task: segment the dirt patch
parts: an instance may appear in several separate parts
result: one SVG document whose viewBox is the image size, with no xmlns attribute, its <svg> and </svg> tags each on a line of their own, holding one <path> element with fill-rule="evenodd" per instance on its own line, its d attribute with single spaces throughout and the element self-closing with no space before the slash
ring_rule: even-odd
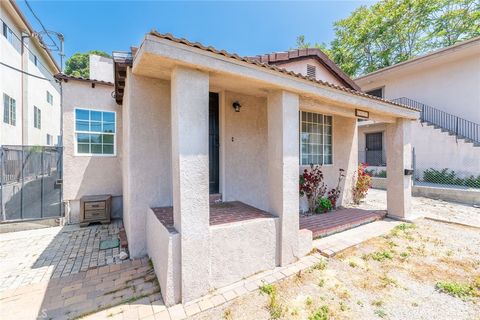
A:
<svg viewBox="0 0 480 320">
<path fill-rule="evenodd" d="M 275 308 L 271 309 L 271 297 L 256 291 L 231 302 L 197 315 L 192 319 L 383 319 L 477 319 L 480 314 L 480 298 L 475 296 L 463 297 L 452 296 L 435 288 L 438 282 L 450 282 L 468 286 L 475 286 L 480 276 L 480 233 L 476 229 L 426 220 L 419 220 L 414 228 L 408 225 L 402 225 L 383 237 L 378 237 L 343 252 L 335 257 L 328 260 L 324 267 L 314 268 L 291 277 L 275 285 Z"/>
</svg>

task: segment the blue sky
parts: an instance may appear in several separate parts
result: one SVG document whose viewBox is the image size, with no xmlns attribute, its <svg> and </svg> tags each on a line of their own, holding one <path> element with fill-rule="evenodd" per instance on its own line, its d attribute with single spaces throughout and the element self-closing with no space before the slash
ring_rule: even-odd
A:
<svg viewBox="0 0 480 320">
<path fill-rule="evenodd" d="M 251 55 L 286 50 L 294 47 L 297 35 L 304 34 L 308 42 L 330 42 L 334 36 L 333 22 L 346 17 L 356 8 L 363 4 L 371 4 L 372 1 L 261 2 L 210 2 L 118 1 L 39 1 L 29 0 L 30 5 L 42 21 L 46 28 L 63 33 L 65 37 L 65 50 L 67 57 L 76 52 L 83 52 L 93 49 L 98 49 L 110 53 L 115 50 L 128 50 L 131 45 L 139 45 L 144 34 L 153 28 L 163 33 L 169 32 L 175 35 L 242 55 Z M 40 30 L 40 26 L 34 19 L 24 2 L 20 0 L 18 4 L 36 30 Z"/>
</svg>

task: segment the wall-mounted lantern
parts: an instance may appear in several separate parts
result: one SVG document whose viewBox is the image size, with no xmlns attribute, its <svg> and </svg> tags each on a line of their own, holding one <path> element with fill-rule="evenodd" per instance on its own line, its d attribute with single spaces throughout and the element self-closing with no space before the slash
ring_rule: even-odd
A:
<svg viewBox="0 0 480 320">
<path fill-rule="evenodd" d="M 236 102 L 233 102 L 232 107 L 234 108 L 235 112 L 240 112 L 240 108 L 242 107 L 238 101 L 234 101 Z"/>
</svg>

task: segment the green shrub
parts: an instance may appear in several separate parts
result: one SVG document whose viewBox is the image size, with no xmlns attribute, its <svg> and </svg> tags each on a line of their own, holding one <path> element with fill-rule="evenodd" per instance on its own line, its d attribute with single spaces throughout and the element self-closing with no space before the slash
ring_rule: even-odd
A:
<svg viewBox="0 0 480 320">
<path fill-rule="evenodd" d="M 436 289 L 441 292 L 446 293 L 450 295 L 462 298 L 465 297 L 471 297 L 476 296 L 479 294 L 473 285 L 462 284 L 455 282 L 444 281 L 440 281 L 436 283 Z"/>
<path fill-rule="evenodd" d="M 313 314 L 308 317 L 308 320 L 328 320 L 329 318 L 329 309 L 327 305 L 323 305 L 323 306 L 316 310 Z"/>
<path fill-rule="evenodd" d="M 456 185 L 464 186 L 472 188 L 480 188 L 480 175 L 476 176 L 472 175 L 466 178 L 458 177 L 455 171 L 444 168 L 440 170 L 435 169 L 431 168 L 424 171 L 423 176 L 423 180 L 426 182 L 441 184 L 445 184 Z"/>
<path fill-rule="evenodd" d="M 325 213 L 332 210 L 333 207 L 331 202 L 330 199 L 324 197 L 317 199 L 317 205 L 316 212 L 319 213 Z"/>
</svg>

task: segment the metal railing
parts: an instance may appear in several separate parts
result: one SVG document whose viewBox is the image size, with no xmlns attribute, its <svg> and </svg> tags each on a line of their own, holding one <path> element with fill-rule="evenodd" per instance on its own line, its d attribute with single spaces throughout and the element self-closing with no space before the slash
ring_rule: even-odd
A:
<svg viewBox="0 0 480 320">
<path fill-rule="evenodd" d="M 443 111 L 406 97 L 400 97 L 402 98 L 392 99 L 392 101 L 412 107 L 420 111 L 420 119 L 422 122 L 426 122 L 435 126 L 451 134 L 455 134 L 459 138 L 465 139 L 467 142 L 471 142 L 475 144 L 480 144 L 480 124 L 478 124 Z"/>
</svg>

